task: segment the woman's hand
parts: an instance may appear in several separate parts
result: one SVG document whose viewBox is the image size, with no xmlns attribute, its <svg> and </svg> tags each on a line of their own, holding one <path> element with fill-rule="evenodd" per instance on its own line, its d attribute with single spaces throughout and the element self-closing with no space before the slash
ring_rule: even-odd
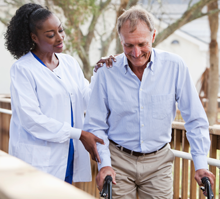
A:
<svg viewBox="0 0 220 199">
<path fill-rule="evenodd" d="M 102 57 L 96 64 L 95 69 L 94 67 L 94 72 L 97 72 L 98 69 L 103 66 L 104 62 L 105 63 L 107 68 L 111 68 L 112 66 L 112 59 L 115 63 L 116 61 L 115 57 L 118 55 L 113 56 L 113 55 L 108 56 L 110 57 Z"/>
<path fill-rule="evenodd" d="M 93 160 L 97 162 L 101 163 L 101 161 L 97 150 L 96 143 L 97 142 L 101 144 L 104 144 L 104 141 L 93 134 L 89 132 L 83 131 L 83 129 L 80 137 L 80 139 L 83 144 L 85 148 L 90 154 Z"/>
</svg>

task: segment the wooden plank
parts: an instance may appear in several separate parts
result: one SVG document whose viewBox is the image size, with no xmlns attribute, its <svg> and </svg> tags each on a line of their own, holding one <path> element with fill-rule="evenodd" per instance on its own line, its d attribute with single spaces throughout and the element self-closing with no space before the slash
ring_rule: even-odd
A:
<svg viewBox="0 0 220 199">
<path fill-rule="evenodd" d="M 206 199 L 206 198 L 203 194 L 203 193 L 199 188 L 199 199 Z"/>
<path fill-rule="evenodd" d="M 219 136 L 215 135 L 210 135 L 211 144 L 210 151 L 209 155 L 211 159 L 212 158 L 217 159 L 217 143 L 218 139 L 217 137 Z M 209 170 L 216 176 L 216 167 L 213 166 L 209 166 Z M 215 180 L 213 192 L 214 194 L 215 199 L 216 197 L 216 182 Z"/>
<path fill-rule="evenodd" d="M 91 160 L 92 172 L 92 176 L 91 191 L 93 196 L 96 197 L 97 197 L 97 191 L 98 189 L 97 188 L 95 179 L 97 174 L 97 163 L 95 161 Z"/>
<path fill-rule="evenodd" d="M 196 194 L 197 187 L 197 183 L 195 179 L 194 178 L 195 174 L 195 170 L 193 161 L 191 161 L 191 165 L 190 178 L 190 199 L 196 199 L 197 197 L 197 192 Z"/>
<path fill-rule="evenodd" d="M 181 195 L 181 199 L 188 199 L 188 162 L 190 162 L 186 159 L 182 159 L 182 182 Z M 183 129 L 182 131 L 182 151 L 187 152 L 188 154 L 189 150 L 189 145 L 188 141 L 186 137 L 186 133 Z"/>
<path fill-rule="evenodd" d="M 99 191 L 96 185 L 96 183 L 95 178 L 98 172 L 98 170 L 97 163 L 91 159 L 90 158 L 91 163 L 92 179 L 92 181 L 90 182 L 83 182 L 73 183 L 73 185 L 82 190 L 97 198 L 101 197 L 99 195 Z"/>
<path fill-rule="evenodd" d="M 94 196 L 98 198 L 100 198 L 99 190 L 98 189 L 96 185 L 96 177 L 98 173 L 98 167 L 97 163 L 93 161 L 95 166 L 94 167 L 93 182 L 93 190 L 95 190 L 95 195 Z"/>
<path fill-rule="evenodd" d="M 209 130 L 210 134 L 219 135 L 220 135 L 220 125 L 212 125 L 214 126 L 209 126 Z M 183 122 L 173 121 L 172 126 L 173 129 L 185 130 L 184 124 L 186 123 Z"/>
<path fill-rule="evenodd" d="M 209 126 L 209 130 L 210 134 L 219 135 L 220 135 L 220 125 L 212 125 L 214 126 Z"/>
<path fill-rule="evenodd" d="M 171 132 L 172 137 L 171 138 L 171 142 L 169 143 L 172 150 L 173 148 L 174 150 L 174 129 L 172 129 L 172 134 Z"/>
<path fill-rule="evenodd" d="M 217 137 L 217 150 L 220 150 L 220 136 L 218 134 Z"/>
<path fill-rule="evenodd" d="M 218 180 L 219 188 L 218 186 L 219 192 L 218 198 L 220 199 L 220 176 L 219 178 L 219 182 Z M 219 172 L 219 177 L 220 175 L 220 170 Z M 217 198 L 217 197 L 216 196 L 216 198 Z"/>
<path fill-rule="evenodd" d="M 0 102 L 4 102 L 11 103 L 11 99 L 9 98 L 4 98 L 0 97 Z"/>
<path fill-rule="evenodd" d="M 174 165 L 174 175 L 173 188 L 174 192 L 173 199 L 179 199 L 180 180 L 180 158 L 176 157 L 175 156 Z M 180 130 L 174 129 L 174 149 L 179 150 L 180 150 L 180 146 L 181 132 Z"/>
<path fill-rule="evenodd" d="M 172 128 L 174 129 L 185 130 L 184 124 L 186 123 L 182 122 L 173 121 L 172 124 Z"/>
<path fill-rule="evenodd" d="M 84 192 L 53 176 L 46 173 L 42 172 L 31 166 L 21 160 L 7 154 L 1 151 L 0 152 L 0 180 L 0 197 L 1 199 L 5 198 L 10 199 L 63 199 L 61 198 L 68 199 L 78 198 L 83 199 L 95 199 L 95 198 Z"/>
<path fill-rule="evenodd" d="M 2 132 L 1 131 L 2 135 L 2 150 L 7 153 L 8 153 L 9 136 L 9 134 L 10 120 L 11 116 L 7 114 L 2 114 L 1 124 Z M 1 104 L 2 108 L 6 109 L 10 109 L 10 105 L 11 104 L 2 102 Z"/>
</svg>

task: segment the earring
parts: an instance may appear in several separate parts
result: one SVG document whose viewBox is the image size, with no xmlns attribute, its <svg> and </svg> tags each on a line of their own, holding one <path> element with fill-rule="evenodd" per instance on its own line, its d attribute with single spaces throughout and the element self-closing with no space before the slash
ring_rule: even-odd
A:
<svg viewBox="0 0 220 199">
<path fill-rule="evenodd" d="M 35 42 L 31 41 L 33 42 L 32 45 L 31 50 L 33 50 L 34 49 L 36 45 Z"/>
</svg>

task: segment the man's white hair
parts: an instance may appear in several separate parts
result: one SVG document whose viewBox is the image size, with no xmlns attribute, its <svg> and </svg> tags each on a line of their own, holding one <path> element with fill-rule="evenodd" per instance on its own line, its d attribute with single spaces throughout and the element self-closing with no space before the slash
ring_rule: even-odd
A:
<svg viewBox="0 0 220 199">
<path fill-rule="evenodd" d="M 141 21 L 145 23 L 149 29 L 151 33 L 152 36 L 153 34 L 155 29 L 154 25 L 153 16 L 148 12 L 144 9 L 138 5 L 136 5 L 125 11 L 124 12 L 118 19 L 117 24 L 117 30 L 120 38 L 120 34 L 121 28 L 125 22 L 129 20 L 130 22 L 130 32 L 134 32 L 136 30 L 137 24 Z"/>
</svg>

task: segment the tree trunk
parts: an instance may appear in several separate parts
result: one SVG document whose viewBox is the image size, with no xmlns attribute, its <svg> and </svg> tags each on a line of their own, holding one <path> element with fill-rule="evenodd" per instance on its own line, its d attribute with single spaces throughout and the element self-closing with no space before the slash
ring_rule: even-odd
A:
<svg viewBox="0 0 220 199">
<path fill-rule="evenodd" d="M 209 45 L 210 63 L 209 77 L 208 90 L 208 106 L 207 115 L 210 125 L 212 125 L 216 123 L 217 109 L 218 87 L 219 89 L 219 69 L 218 65 L 219 61 L 219 57 L 218 55 L 219 53 L 217 40 L 218 24 L 219 24 L 218 13 L 211 15 L 207 18 L 209 18 L 209 23 L 211 34 L 211 41 Z M 218 1 L 216 0 L 208 5 L 208 11 L 215 10 L 213 9 L 218 9 Z"/>
<path fill-rule="evenodd" d="M 83 72 L 86 79 L 90 82 L 91 80 L 92 72 L 92 68 L 89 61 L 89 56 L 87 52 L 87 54 L 84 52 L 85 53 L 81 52 L 85 49 L 81 49 L 81 51 L 78 51 L 78 54 L 82 62 L 83 66 Z"/>
<path fill-rule="evenodd" d="M 119 40 L 119 36 L 117 36 L 116 41 L 116 54 L 119 54 L 123 52 L 123 50 L 120 39 Z"/>
</svg>

